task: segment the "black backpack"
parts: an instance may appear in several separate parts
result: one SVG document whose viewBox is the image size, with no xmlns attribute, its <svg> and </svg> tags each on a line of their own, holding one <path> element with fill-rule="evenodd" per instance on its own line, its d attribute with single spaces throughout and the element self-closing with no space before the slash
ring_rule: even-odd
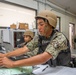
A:
<svg viewBox="0 0 76 75">
<path fill-rule="evenodd" d="M 70 60 L 71 60 L 71 56 L 70 47 L 69 41 L 66 37 L 67 41 L 67 46 L 69 47 L 65 50 L 62 50 L 59 54 L 55 60 L 50 59 L 50 60 L 43 64 L 49 64 L 49 65 L 54 67 L 57 66 L 69 66 Z M 46 44 L 42 45 L 42 40 L 46 40 L 45 39 L 43 36 L 39 36 L 39 45 L 38 43 L 39 50 L 38 54 L 43 53 L 45 50 L 47 46 L 50 42 L 49 42 Z M 52 36 L 53 36 L 56 31 L 54 30 L 52 34 Z M 52 38 L 51 36 L 50 40 L 51 42 Z"/>
</svg>

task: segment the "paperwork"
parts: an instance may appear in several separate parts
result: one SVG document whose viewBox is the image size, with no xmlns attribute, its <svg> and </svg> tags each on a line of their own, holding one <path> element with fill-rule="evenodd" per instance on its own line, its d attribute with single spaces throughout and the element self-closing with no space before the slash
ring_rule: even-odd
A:
<svg viewBox="0 0 76 75">
<path fill-rule="evenodd" d="M 63 66 L 51 67 L 48 65 L 37 65 L 35 69 L 33 71 L 34 74 L 37 75 L 76 75 L 76 68 L 67 67 Z M 48 66 L 48 67 L 47 68 L 47 66 Z"/>
</svg>

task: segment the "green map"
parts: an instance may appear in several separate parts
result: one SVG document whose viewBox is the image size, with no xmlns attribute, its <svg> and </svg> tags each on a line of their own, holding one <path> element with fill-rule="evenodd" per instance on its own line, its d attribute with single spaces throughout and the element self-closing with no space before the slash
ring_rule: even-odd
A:
<svg viewBox="0 0 76 75">
<path fill-rule="evenodd" d="M 25 73 L 26 75 L 29 74 L 30 75 L 32 72 L 32 67 L 30 66 L 25 66 L 27 67 L 22 67 L 10 68 L 0 68 L 0 75 L 10 75 L 21 74 Z"/>
</svg>

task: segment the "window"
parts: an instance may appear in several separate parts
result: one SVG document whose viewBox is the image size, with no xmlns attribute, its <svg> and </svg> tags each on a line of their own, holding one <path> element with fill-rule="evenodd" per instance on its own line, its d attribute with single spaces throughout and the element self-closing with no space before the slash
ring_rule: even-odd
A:
<svg viewBox="0 0 76 75">
<path fill-rule="evenodd" d="M 5 3 L 1 3 L 0 1 L 0 27 L 10 27 L 11 23 L 12 25 L 13 23 L 17 25 L 18 28 L 18 24 L 21 23 L 28 23 L 29 27 L 29 29 L 32 29 L 36 27 L 35 24 L 36 26 L 35 21 L 36 10 L 27 8 L 25 7 L 18 6 Z"/>
<path fill-rule="evenodd" d="M 60 30 L 60 17 L 57 17 L 57 24 L 56 28 L 59 32 Z"/>
</svg>

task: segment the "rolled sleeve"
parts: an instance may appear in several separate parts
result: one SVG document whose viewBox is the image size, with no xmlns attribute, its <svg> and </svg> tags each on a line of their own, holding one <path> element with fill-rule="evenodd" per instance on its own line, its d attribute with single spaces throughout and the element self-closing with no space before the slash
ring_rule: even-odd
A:
<svg viewBox="0 0 76 75">
<path fill-rule="evenodd" d="M 51 44 L 51 46 L 49 45 L 45 51 L 46 52 L 47 52 L 52 55 L 52 56 L 54 60 L 57 56 L 59 52 L 59 51 L 55 49 Z"/>
<path fill-rule="evenodd" d="M 30 42 L 26 44 L 26 47 L 31 51 L 32 51 L 36 48 L 38 47 L 38 36 L 34 37 L 34 39 L 30 41 Z"/>
<path fill-rule="evenodd" d="M 51 42 L 50 43 L 47 47 L 45 51 L 52 55 L 53 59 L 55 59 L 58 55 L 61 50 L 66 50 L 67 48 L 67 42 L 66 37 L 62 34 L 58 34 L 56 38 Z"/>
</svg>

